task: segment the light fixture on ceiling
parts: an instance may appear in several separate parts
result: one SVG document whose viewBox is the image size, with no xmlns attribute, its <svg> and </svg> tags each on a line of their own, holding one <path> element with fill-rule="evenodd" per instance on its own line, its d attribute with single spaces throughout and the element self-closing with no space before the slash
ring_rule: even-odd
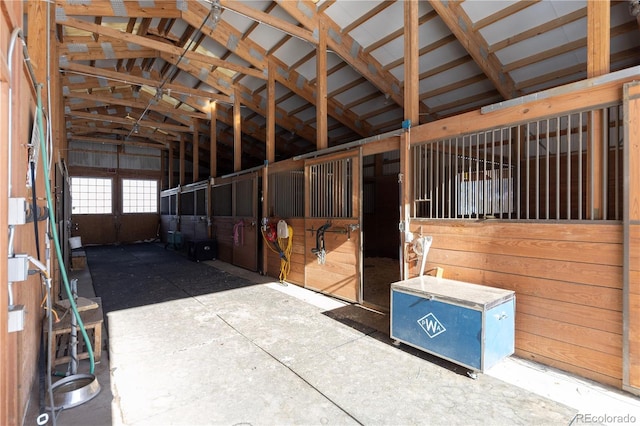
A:
<svg viewBox="0 0 640 426">
<path fill-rule="evenodd" d="M 213 0 L 211 3 L 211 16 L 213 23 L 213 28 L 215 29 L 220 20 L 220 18 L 222 10 L 219 0 Z"/>
<path fill-rule="evenodd" d="M 155 102 L 158 103 L 162 100 L 163 93 L 162 89 L 158 87 L 157 89 L 156 87 L 156 92 L 154 98 Z"/>
<path fill-rule="evenodd" d="M 133 133 L 138 134 L 139 132 L 139 125 L 137 122 L 133 124 Z"/>
<path fill-rule="evenodd" d="M 181 54 L 170 70 L 164 77 L 160 84 L 156 89 L 156 94 L 153 99 L 157 99 L 162 97 L 162 91 L 165 85 L 178 69 L 178 66 L 181 62 L 186 54 L 191 48 L 192 44 L 193 44 L 197 34 L 201 34 L 202 29 L 207 21 L 210 17 L 214 20 L 214 25 L 220 20 L 221 7 L 218 0 L 213 0 L 211 9 L 207 15 L 203 20 L 200 26 L 195 33 L 190 39 L 188 44 L 186 45 Z M 136 121 L 136 125 L 143 119 L 150 109 L 153 100 L 149 100 L 147 106 Z M 134 127 L 127 137 L 127 139 L 136 128 L 135 125 Z"/>
</svg>

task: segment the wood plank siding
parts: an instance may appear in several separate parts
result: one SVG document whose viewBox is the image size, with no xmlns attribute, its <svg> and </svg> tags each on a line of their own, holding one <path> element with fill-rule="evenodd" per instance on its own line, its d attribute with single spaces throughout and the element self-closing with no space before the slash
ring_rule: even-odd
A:
<svg viewBox="0 0 640 426">
<path fill-rule="evenodd" d="M 625 301 L 626 309 L 624 318 L 625 326 L 624 341 L 626 345 L 624 349 L 624 388 L 635 393 L 640 393 L 640 122 L 640 85 L 637 81 L 624 86 L 625 113 L 625 141 L 627 149 L 625 159 L 625 173 L 628 179 L 628 185 L 625 196 L 625 214 L 624 221 L 625 231 L 624 274 L 626 297 Z"/>
<path fill-rule="evenodd" d="M 290 270 L 286 277 L 286 282 L 302 286 L 304 286 L 305 280 L 305 257 L 306 253 L 305 238 L 306 234 L 304 224 L 304 219 L 300 218 L 285 219 L 287 223 L 293 230 L 292 253 L 290 259 Z M 267 248 L 266 274 L 271 277 L 278 279 L 280 278 L 281 259 L 279 254 Z"/>
<path fill-rule="evenodd" d="M 412 232 L 434 236 L 426 268 L 439 267 L 444 268 L 444 277 L 516 291 L 516 355 L 531 359 L 617 387 L 622 384 L 622 226 L 618 224 L 511 223 L 486 221 L 463 222 L 413 220 Z"/>
<path fill-rule="evenodd" d="M 348 219 L 331 219 L 332 226 L 325 234 L 326 260 L 324 264 L 319 264 L 317 256 L 311 252 L 311 248 L 316 248 L 316 232 L 309 231 L 312 229 L 316 230 L 327 222 L 323 219 L 307 219 L 305 233 L 305 287 L 328 293 L 343 299 L 357 302 L 360 282 L 359 272 L 359 255 L 360 235 L 358 231 L 347 234 L 346 229 L 353 221 Z"/>
</svg>

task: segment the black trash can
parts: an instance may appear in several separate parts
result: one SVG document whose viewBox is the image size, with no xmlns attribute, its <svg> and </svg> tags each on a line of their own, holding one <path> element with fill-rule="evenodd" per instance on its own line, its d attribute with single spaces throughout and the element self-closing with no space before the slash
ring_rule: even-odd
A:
<svg viewBox="0 0 640 426">
<path fill-rule="evenodd" d="M 215 239 L 200 239 L 198 240 L 190 240 L 188 243 L 188 258 L 194 261 L 213 260 L 217 259 L 217 243 Z"/>
</svg>

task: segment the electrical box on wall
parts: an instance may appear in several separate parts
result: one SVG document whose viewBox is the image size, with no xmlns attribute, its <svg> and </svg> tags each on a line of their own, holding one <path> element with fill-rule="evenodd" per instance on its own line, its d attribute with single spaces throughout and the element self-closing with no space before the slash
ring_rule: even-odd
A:
<svg viewBox="0 0 640 426">
<path fill-rule="evenodd" d="M 8 225 L 22 225 L 26 223 L 27 202 L 25 198 L 9 198 L 9 206 Z"/>
<path fill-rule="evenodd" d="M 25 319 L 25 310 L 24 305 L 15 305 L 9 307 L 8 316 L 8 331 L 9 333 L 21 331 L 24 329 Z"/>
<path fill-rule="evenodd" d="M 26 281 L 28 277 L 29 260 L 26 254 L 18 254 L 13 257 L 8 257 L 8 282 L 17 282 Z"/>
</svg>

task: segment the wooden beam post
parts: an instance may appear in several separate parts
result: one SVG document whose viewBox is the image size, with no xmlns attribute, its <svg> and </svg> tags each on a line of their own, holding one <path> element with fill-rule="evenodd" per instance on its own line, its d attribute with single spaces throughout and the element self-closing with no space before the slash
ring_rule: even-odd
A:
<svg viewBox="0 0 640 426">
<path fill-rule="evenodd" d="M 262 205 L 261 207 L 263 219 L 268 217 L 269 196 L 268 189 L 268 173 L 269 164 L 268 162 L 262 170 Z M 268 253 L 270 252 L 266 248 L 262 250 L 262 258 L 261 260 L 263 273 L 266 277 L 268 274 Z M 257 232 L 262 233 L 262 228 L 260 224 L 260 230 Z M 258 238 L 262 238 L 260 235 Z M 271 80 L 271 77 L 268 78 Z M 262 220 L 262 218 L 258 219 Z"/>
<path fill-rule="evenodd" d="M 418 28 L 418 0 L 404 0 L 404 58 L 405 62 L 404 73 L 404 114 L 405 120 L 410 120 L 412 125 L 419 125 L 419 51 Z"/>
<path fill-rule="evenodd" d="M 210 103 L 211 112 L 210 131 L 210 177 L 217 177 L 217 103 L 214 101 Z"/>
<path fill-rule="evenodd" d="M 268 70 L 267 97 L 266 137 L 266 159 L 269 164 L 275 162 L 275 131 L 276 119 L 275 114 L 276 110 L 275 97 L 276 99 L 275 86 L 275 78 L 276 68 L 272 61 L 269 61 Z"/>
<path fill-rule="evenodd" d="M 623 388 L 628 391 L 640 396 L 640 260 L 640 204 L 640 83 L 627 83 L 624 87 L 624 156 L 623 175 L 628 183 L 624 188 L 623 236 L 624 240 L 623 249 Z"/>
<path fill-rule="evenodd" d="M 199 121 L 196 117 L 192 119 L 192 124 L 194 128 L 193 134 L 193 138 L 192 147 L 193 153 L 192 155 L 193 159 L 192 182 L 197 182 L 199 179 Z"/>
<path fill-rule="evenodd" d="M 400 189 L 400 218 L 401 224 L 405 227 L 404 232 L 400 232 L 401 253 L 405 253 L 406 233 L 410 231 L 411 203 L 412 188 L 411 185 L 411 161 L 410 138 L 410 130 L 401 135 L 400 142 L 400 172 L 398 182 Z M 408 263 L 401 254 L 401 279 L 407 279 L 409 271 Z"/>
<path fill-rule="evenodd" d="M 316 89 L 316 129 L 317 133 L 316 140 L 316 150 L 328 148 L 327 117 L 327 29 L 324 19 L 319 19 L 319 42 L 316 51 L 317 60 L 316 63 L 317 68 Z"/>
<path fill-rule="evenodd" d="M 404 79 L 404 120 L 410 120 L 412 126 L 419 125 L 419 61 L 418 18 L 418 0 L 405 0 L 404 5 L 404 56 L 405 60 Z M 401 192 L 400 203 L 401 214 L 400 219 L 404 232 L 400 232 L 401 253 L 405 253 L 406 233 L 410 231 L 411 201 L 411 161 L 410 138 L 411 128 L 401 136 L 400 145 L 400 166 L 399 183 Z M 408 279 L 409 271 L 408 263 L 401 254 L 401 279 Z"/>
<path fill-rule="evenodd" d="M 181 186 L 185 184 L 185 144 L 184 135 L 181 135 L 180 138 L 179 157 L 180 155 L 179 162 L 179 185 Z"/>
<path fill-rule="evenodd" d="M 173 187 L 174 177 L 174 153 L 173 144 L 169 144 L 168 153 L 168 167 L 167 165 L 168 173 L 168 189 L 172 188 Z"/>
<path fill-rule="evenodd" d="M 240 93 L 237 89 L 234 93 L 233 123 L 234 125 L 234 172 L 241 171 L 242 167 L 242 148 L 241 141 L 242 143 L 241 133 L 241 114 Z"/>
<path fill-rule="evenodd" d="M 587 1 L 587 77 L 590 78 L 606 74 L 610 71 L 610 0 L 600 0 L 598 1 Z M 587 218 L 592 219 L 603 219 L 605 214 L 604 195 L 604 162 L 606 158 L 604 145 L 606 141 L 604 133 L 608 131 L 608 126 L 604 122 L 604 110 L 596 110 L 589 118 L 589 140 L 591 144 L 588 157 L 588 179 L 590 191 L 587 195 L 588 205 L 592 207 L 587 211 Z"/>
</svg>

